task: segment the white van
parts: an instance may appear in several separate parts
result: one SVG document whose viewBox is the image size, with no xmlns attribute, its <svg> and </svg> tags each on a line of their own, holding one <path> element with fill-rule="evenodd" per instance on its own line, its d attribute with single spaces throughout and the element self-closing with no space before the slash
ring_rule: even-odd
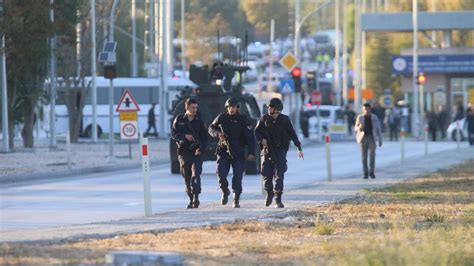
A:
<svg viewBox="0 0 474 266">
<path fill-rule="evenodd" d="M 321 126 L 323 134 L 329 132 L 332 139 L 343 139 L 347 137 L 347 124 L 344 118 L 344 110 L 340 106 L 326 105 L 320 105 L 319 109 Z M 308 118 L 309 130 L 309 137 L 317 137 L 319 129 L 317 114 L 317 105 L 307 105 L 303 107 L 302 117 L 303 115 Z"/>
</svg>

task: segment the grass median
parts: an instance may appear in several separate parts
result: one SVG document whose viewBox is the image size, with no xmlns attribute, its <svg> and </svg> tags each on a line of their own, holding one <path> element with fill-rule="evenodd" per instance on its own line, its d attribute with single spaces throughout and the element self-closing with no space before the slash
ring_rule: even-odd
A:
<svg viewBox="0 0 474 266">
<path fill-rule="evenodd" d="M 340 202 L 294 212 L 287 217 L 261 220 L 244 221 L 197 228 L 176 230 L 169 232 L 157 232 L 125 235 L 107 239 L 97 239 L 46 245 L 18 244 L 2 244 L 0 264 L 103 264 L 106 252 L 117 250 L 177 251 L 184 255 L 190 264 L 256 264 L 265 263 L 342 265 L 472 265 L 474 258 L 474 159 L 450 169 L 419 177 L 381 189 L 362 191 L 359 195 Z"/>
</svg>

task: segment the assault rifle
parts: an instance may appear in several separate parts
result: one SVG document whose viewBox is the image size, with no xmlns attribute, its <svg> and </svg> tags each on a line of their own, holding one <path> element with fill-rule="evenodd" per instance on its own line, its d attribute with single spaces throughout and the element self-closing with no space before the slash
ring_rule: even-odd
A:
<svg viewBox="0 0 474 266">
<path fill-rule="evenodd" d="M 267 145 L 263 146 L 263 152 L 264 156 L 268 158 L 271 162 L 276 163 L 276 157 L 273 142 L 270 138 L 270 136 L 268 132 L 268 129 L 264 129 L 263 131 L 265 139 L 267 140 Z"/>
<path fill-rule="evenodd" d="M 219 142 L 218 144 L 219 146 L 224 147 L 229 159 L 232 160 L 233 160 L 233 158 L 231 146 L 228 136 L 225 132 L 222 126 L 222 124 L 219 124 L 219 127 L 221 131 L 224 135 L 224 137 L 223 139 L 219 138 Z"/>
<path fill-rule="evenodd" d="M 201 142 L 199 137 L 196 133 L 189 120 L 188 119 L 186 123 L 188 128 L 189 129 L 194 140 L 189 146 L 189 149 L 194 152 L 195 151 L 201 147 Z"/>
</svg>

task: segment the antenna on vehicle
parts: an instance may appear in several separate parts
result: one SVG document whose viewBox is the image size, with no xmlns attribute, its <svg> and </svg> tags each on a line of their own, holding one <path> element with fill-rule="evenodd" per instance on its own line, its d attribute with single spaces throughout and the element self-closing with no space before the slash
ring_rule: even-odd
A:
<svg viewBox="0 0 474 266">
<path fill-rule="evenodd" d="M 245 34 L 245 39 L 244 56 L 245 66 L 249 65 L 248 64 L 248 32 L 246 29 Z"/>
<path fill-rule="evenodd" d="M 239 48 L 238 38 L 236 35 L 234 38 L 235 43 L 236 57 L 236 65 L 240 65 L 240 50 L 239 52 L 240 48 L 239 50 L 240 46 Z"/>
<path fill-rule="evenodd" d="M 217 48 L 218 56 L 217 54 L 218 58 L 218 62 L 220 62 L 220 33 L 218 28 L 217 31 Z"/>
</svg>

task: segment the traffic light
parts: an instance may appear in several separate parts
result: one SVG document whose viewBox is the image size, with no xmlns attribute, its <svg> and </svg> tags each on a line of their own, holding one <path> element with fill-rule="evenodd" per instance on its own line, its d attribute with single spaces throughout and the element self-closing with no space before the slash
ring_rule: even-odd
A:
<svg viewBox="0 0 474 266">
<path fill-rule="evenodd" d="M 291 72 L 292 78 L 294 81 L 294 86 L 295 92 L 301 92 L 301 69 L 298 67 L 294 67 Z"/>
<path fill-rule="evenodd" d="M 114 65 L 104 65 L 104 77 L 107 79 L 112 79 L 116 78 L 117 74 L 116 70 L 116 66 Z"/>
<path fill-rule="evenodd" d="M 419 72 L 416 78 L 417 79 L 416 82 L 418 85 L 423 85 L 426 81 L 426 77 L 423 72 Z"/>
</svg>

